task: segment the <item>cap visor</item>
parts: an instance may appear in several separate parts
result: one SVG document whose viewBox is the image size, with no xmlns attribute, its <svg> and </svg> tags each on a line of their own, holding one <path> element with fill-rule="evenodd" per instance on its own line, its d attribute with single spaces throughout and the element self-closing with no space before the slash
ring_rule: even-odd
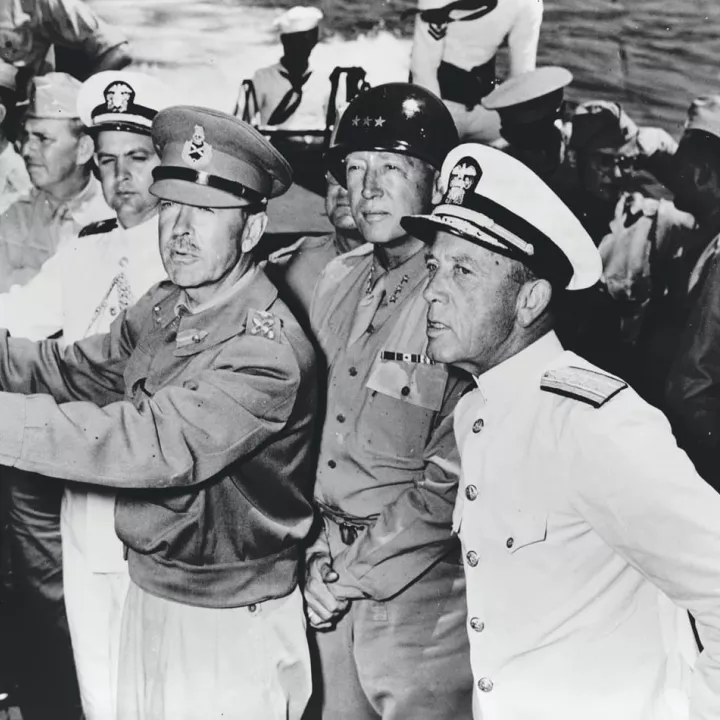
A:
<svg viewBox="0 0 720 720">
<path fill-rule="evenodd" d="M 459 234 L 435 216 L 429 215 L 413 215 L 401 218 L 401 226 L 411 235 L 427 243 L 431 243 L 435 238 L 437 231 L 444 231 Z"/>
<path fill-rule="evenodd" d="M 214 208 L 226 208 L 245 207 L 251 204 L 248 200 L 239 198 L 222 190 L 176 179 L 165 179 L 153 182 L 149 189 L 151 194 L 158 198 L 190 206 Z"/>
</svg>

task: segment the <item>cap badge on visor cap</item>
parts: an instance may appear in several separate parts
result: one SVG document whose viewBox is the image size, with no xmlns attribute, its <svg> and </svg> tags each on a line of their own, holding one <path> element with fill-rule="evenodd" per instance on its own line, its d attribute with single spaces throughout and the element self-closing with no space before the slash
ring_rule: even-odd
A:
<svg viewBox="0 0 720 720">
<path fill-rule="evenodd" d="M 181 156 L 184 162 L 194 168 L 200 168 L 208 166 L 212 160 L 213 148 L 211 144 L 206 142 L 205 137 L 205 129 L 200 125 L 195 125 L 193 134 L 191 139 L 185 142 L 183 148 Z"/>
<path fill-rule="evenodd" d="M 134 103 L 135 96 L 135 92 L 131 86 L 127 83 L 122 81 L 118 81 L 110 84 L 105 90 L 104 95 L 106 103 L 106 108 L 108 112 L 127 113 L 129 105 Z"/>
<path fill-rule="evenodd" d="M 450 173 L 447 193 L 445 194 L 444 203 L 451 204 L 462 205 L 464 201 L 466 192 L 474 192 L 476 186 L 482 176 L 482 170 L 474 158 L 466 157 L 460 160 Z"/>
</svg>

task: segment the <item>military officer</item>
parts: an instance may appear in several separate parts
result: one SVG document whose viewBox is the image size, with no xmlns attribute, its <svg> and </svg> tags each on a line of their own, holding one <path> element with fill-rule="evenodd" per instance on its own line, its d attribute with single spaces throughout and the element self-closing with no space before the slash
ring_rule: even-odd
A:
<svg viewBox="0 0 720 720">
<path fill-rule="evenodd" d="M 73 238 L 86 224 L 113 216 L 103 197 L 100 186 L 92 174 L 93 144 L 77 114 L 77 98 L 81 83 L 65 73 L 52 73 L 34 79 L 31 84 L 31 96 L 24 125 L 21 152 L 33 186 L 29 192 L 16 200 L 0 218 L 0 291 L 7 291 L 12 284 L 24 284 L 36 274 L 45 260 L 52 256 L 63 242 Z"/>
<path fill-rule="evenodd" d="M 489 147 L 466 143 L 447 156 L 442 174 L 449 191 L 431 215 L 404 219 L 404 228 L 432 243 L 428 257 L 428 355 L 473 373 L 478 387 L 457 403 L 454 425 L 462 463 L 462 478 L 454 514 L 454 528 L 462 540 L 468 599 L 467 625 L 475 684 L 475 716 L 484 720 L 608 720 L 716 718 L 720 713 L 720 496 L 699 477 L 685 454 L 677 446 L 665 417 L 624 383 L 563 348 L 553 330 L 552 295 L 564 289 L 575 292 L 596 282 L 602 269 L 599 253 L 577 219 L 541 179 L 513 158 Z M 705 650 L 698 658 L 687 610 L 694 614 Z"/>
<path fill-rule="evenodd" d="M 16 102 L 17 94 L 16 79 L 17 71 L 13 66 L 0 60 L 0 215 L 25 193 L 29 192 L 32 186 L 24 163 L 11 141 L 15 139 L 16 129 Z"/>
<path fill-rule="evenodd" d="M 326 265 L 335 258 L 356 248 L 364 242 L 352 215 L 347 191 L 329 171 L 326 175 L 327 186 L 325 200 L 325 209 L 328 219 L 334 228 L 332 232 L 318 237 L 304 236 L 290 246 L 277 251 L 269 256 L 270 263 L 268 270 L 274 281 L 280 284 L 286 293 L 291 306 L 297 317 L 307 318 L 310 308 L 315 286 Z"/>
<path fill-rule="evenodd" d="M 0 326 L 8 329 L 12 336 L 38 340 L 60 333 L 67 344 L 93 334 L 108 331 L 113 320 L 166 275 L 159 253 L 157 229 L 158 200 L 149 193 L 153 170 L 159 163 L 150 134 L 150 125 L 157 110 L 172 103 L 168 89 L 149 75 L 125 71 L 108 71 L 96 74 L 83 84 L 78 97 L 78 112 L 95 141 L 97 166 L 105 200 L 118 216 L 85 227 L 74 241 L 64 244 L 31 281 L 0 296 Z M 93 720 L 115 717 L 116 680 L 121 614 L 129 580 L 122 545 L 114 532 L 114 492 L 88 492 L 88 486 L 68 484 L 60 514 L 63 578 L 67 614 L 85 718 Z M 57 486 L 57 481 L 35 476 L 49 492 Z M 86 272 L 82 282 L 78 282 L 78 268 Z"/>
<path fill-rule="evenodd" d="M 325 104 L 330 91 L 329 78 L 311 66 L 310 56 L 319 39 L 319 24 L 324 14 L 319 8 L 306 6 L 295 6 L 284 13 L 276 20 L 273 27 L 279 33 L 284 53 L 279 62 L 259 70 L 253 76 L 254 97 L 250 99 L 242 89 L 235 112 L 238 117 L 250 116 L 246 118 L 261 125 L 290 129 L 325 128 Z"/>
<path fill-rule="evenodd" d="M 163 162 L 154 171 L 153 194 L 161 199 L 159 222 L 160 252 L 169 278 L 119 314 L 108 333 L 81 339 L 64 350 L 55 342 L 35 343 L 0 335 L 1 458 L 2 463 L 60 478 L 119 489 L 115 529 L 127 549 L 131 583 L 125 604 L 121 639 L 117 718 L 190 719 L 205 717 L 300 719 L 310 691 L 309 661 L 301 595 L 297 587 L 298 547 L 313 523 L 308 484 L 317 390 L 312 346 L 251 254 L 267 225 L 266 200 L 284 193 L 292 181 L 286 161 L 254 129 L 222 112 L 178 105 L 157 113 L 151 132 Z"/>
<path fill-rule="evenodd" d="M 512 78 L 534 70 L 543 11 L 543 0 L 461 0 L 448 3 L 444 0 L 419 0 L 415 24 L 410 67 L 412 81 L 429 89 L 444 100 L 456 123 L 461 139 L 489 142 L 498 138 L 498 116 L 481 103 L 497 83 L 495 56 L 503 42 L 507 39 L 509 51 L 509 76 Z"/>
<path fill-rule="evenodd" d="M 450 534 L 450 514 L 457 485 L 456 452 L 451 429 L 451 411 L 468 381 L 427 358 L 424 332 L 426 309 L 421 293 L 426 281 L 422 243 L 408 236 L 398 223 L 402 214 L 427 211 L 439 197 L 437 168 L 458 137 L 452 118 L 440 100 L 424 88 L 403 82 L 377 86 L 357 96 L 346 109 L 327 157 L 328 166 L 348 192 L 351 211 L 366 244 L 330 262 L 316 286 L 309 319 L 329 367 L 326 416 L 321 440 L 315 495 L 323 520 L 322 532 L 307 553 L 306 604 L 319 652 L 323 720 L 401 719 L 455 720 L 469 717 L 471 685 L 468 668 L 463 581 L 457 546 Z"/>
</svg>

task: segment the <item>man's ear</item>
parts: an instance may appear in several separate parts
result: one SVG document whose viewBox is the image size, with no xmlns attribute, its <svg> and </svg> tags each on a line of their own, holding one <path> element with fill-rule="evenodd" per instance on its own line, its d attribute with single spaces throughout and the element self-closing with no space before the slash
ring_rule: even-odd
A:
<svg viewBox="0 0 720 720">
<path fill-rule="evenodd" d="M 436 170 L 434 174 L 433 183 L 433 192 L 431 201 L 434 206 L 439 204 L 442 199 L 444 193 L 444 189 L 441 183 L 441 176 L 440 172 Z"/>
<path fill-rule="evenodd" d="M 254 213 L 248 215 L 242 232 L 241 241 L 241 249 L 243 253 L 247 254 L 257 245 L 265 230 L 268 220 L 267 212 L 263 211 Z"/>
<path fill-rule="evenodd" d="M 546 279 L 535 279 L 526 282 L 520 289 L 516 302 L 516 318 L 518 323 L 524 328 L 528 328 L 540 318 L 548 307 L 552 296 L 552 286 Z"/>
<path fill-rule="evenodd" d="M 77 162 L 78 166 L 83 166 L 90 162 L 93 159 L 95 150 L 92 138 L 84 133 L 79 137 L 77 155 Z"/>
</svg>

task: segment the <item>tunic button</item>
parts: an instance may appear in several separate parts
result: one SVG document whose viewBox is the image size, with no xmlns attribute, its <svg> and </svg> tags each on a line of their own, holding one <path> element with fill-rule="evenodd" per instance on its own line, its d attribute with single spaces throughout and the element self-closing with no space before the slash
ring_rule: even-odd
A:
<svg viewBox="0 0 720 720">
<path fill-rule="evenodd" d="M 183 383 L 183 387 L 185 388 L 193 391 L 198 389 L 198 383 L 194 380 L 188 380 Z"/>
<path fill-rule="evenodd" d="M 197 343 L 201 342 L 202 338 L 201 337 L 198 333 L 196 333 L 192 335 L 192 341 L 197 344 Z"/>
<path fill-rule="evenodd" d="M 329 460 L 328 463 L 327 462 L 329 468 L 334 469 L 336 466 L 336 461 L 332 460 Z"/>
<path fill-rule="evenodd" d="M 354 367 L 350 367 L 348 371 L 350 376 L 354 377 L 357 376 L 358 372 L 356 368 Z"/>
<path fill-rule="evenodd" d="M 469 566 L 473 567 L 477 566 L 479 561 L 477 553 L 474 551 L 469 551 L 466 555 L 466 559 Z"/>
<path fill-rule="evenodd" d="M 367 331 L 368 334 L 371 334 L 375 332 L 375 329 L 373 324 L 369 324 Z"/>
<path fill-rule="evenodd" d="M 465 492 L 466 498 L 470 501 L 474 501 L 478 495 L 478 491 L 476 486 L 472 485 L 467 485 Z"/>
<path fill-rule="evenodd" d="M 153 310 L 155 314 L 159 314 L 161 312 L 161 308 L 160 305 L 155 305 L 157 306 L 154 306 Z"/>
<path fill-rule="evenodd" d="M 506 542 L 506 545 L 508 549 L 511 549 L 513 547 L 514 543 L 514 539 L 511 537 L 509 537 Z"/>
<path fill-rule="evenodd" d="M 111 307 L 109 310 L 109 312 L 111 316 L 115 316 L 117 314 L 117 310 L 115 307 Z"/>
<path fill-rule="evenodd" d="M 401 394 L 404 396 L 408 396 L 410 393 L 410 387 L 406 386 L 403 386 L 401 390 Z"/>
<path fill-rule="evenodd" d="M 251 613 L 255 613 L 257 609 L 257 606 L 254 604 L 252 604 L 248 606 L 248 611 Z"/>
<path fill-rule="evenodd" d="M 472 430 L 474 434 L 480 433 L 484 426 L 484 421 L 482 418 L 478 418 L 474 423 L 472 427 Z"/>
<path fill-rule="evenodd" d="M 478 688 L 483 692 L 489 692 L 493 690 L 494 685 L 492 681 L 488 678 L 481 678 L 478 682 Z"/>
<path fill-rule="evenodd" d="M 474 617 L 470 619 L 470 627 L 476 632 L 483 632 L 485 625 L 478 617 Z"/>
<path fill-rule="evenodd" d="M 342 414 L 338 414 L 336 420 L 340 423 L 344 423 L 346 419 L 344 415 Z"/>
</svg>

